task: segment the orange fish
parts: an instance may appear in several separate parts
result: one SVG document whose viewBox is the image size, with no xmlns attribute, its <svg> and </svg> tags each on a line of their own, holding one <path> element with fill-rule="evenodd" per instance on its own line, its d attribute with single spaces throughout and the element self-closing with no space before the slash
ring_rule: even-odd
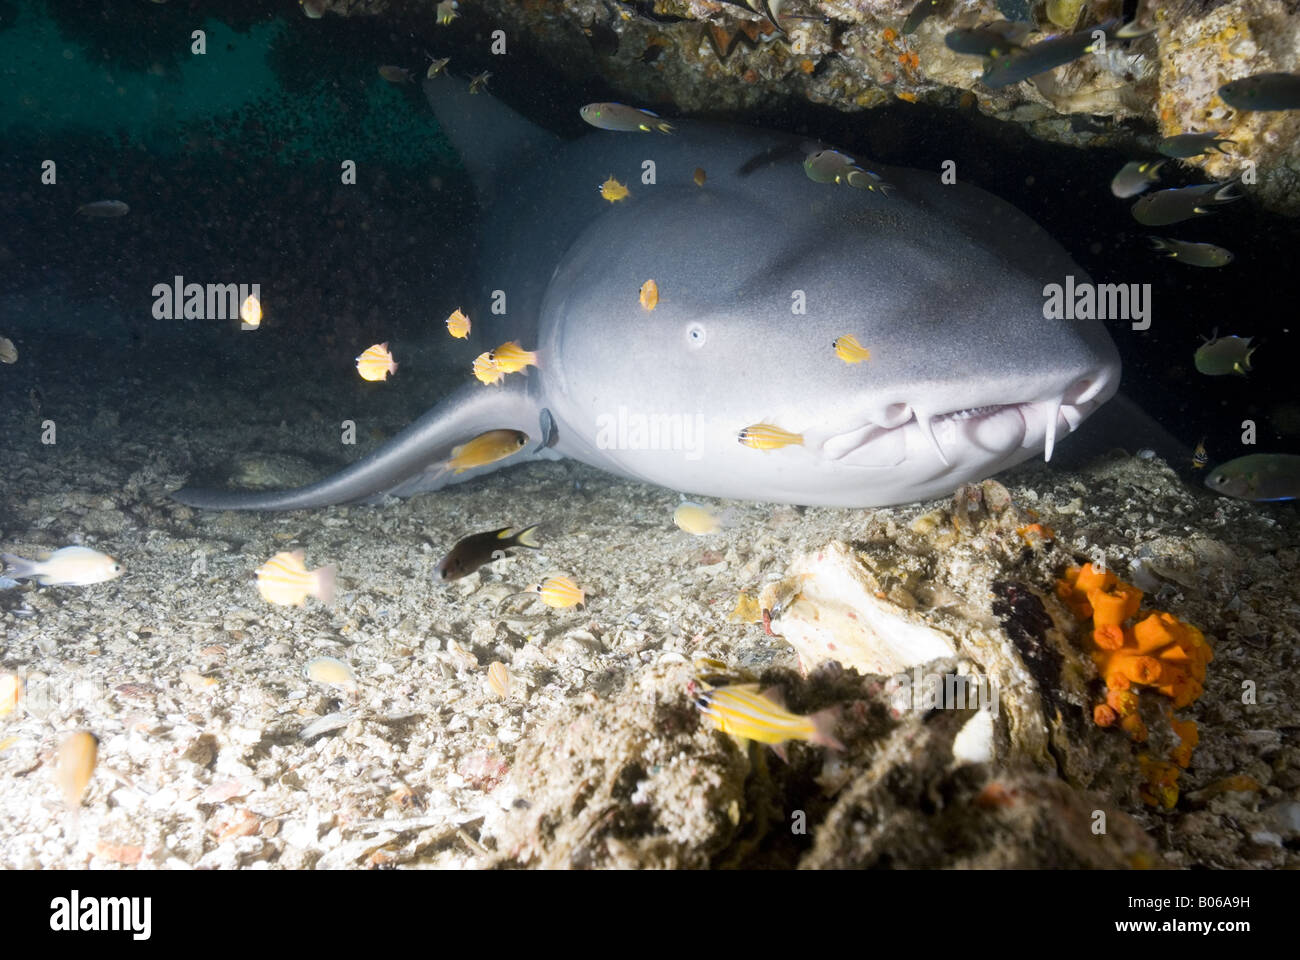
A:
<svg viewBox="0 0 1300 960">
<path fill-rule="evenodd" d="M 625 199 L 630 195 L 628 188 L 610 175 L 606 181 L 600 185 L 599 190 L 603 198 L 612 203 Z"/>
<path fill-rule="evenodd" d="M 256 570 L 257 588 L 263 598 L 272 604 L 302 606 L 309 595 L 315 596 L 328 606 L 332 602 L 335 582 L 336 568 L 331 565 L 308 571 L 304 562 L 305 555 L 302 550 L 278 553 Z"/>
<path fill-rule="evenodd" d="M 642 307 L 648 311 L 653 311 L 657 305 L 659 297 L 659 293 L 656 281 L 652 279 L 646 281 L 640 289 L 639 300 Z"/>
<path fill-rule="evenodd" d="M 703 168 L 696 168 L 693 175 L 693 180 L 696 185 L 702 187 L 706 181 L 706 173 Z"/>
<path fill-rule="evenodd" d="M 88 731 L 78 731 L 71 734 L 63 741 L 58 749 L 55 766 L 55 777 L 66 806 L 71 810 L 79 807 L 94 770 L 97 758 L 98 738 Z"/>
<path fill-rule="evenodd" d="M 478 355 L 473 364 L 473 372 L 476 378 L 486 385 L 493 385 L 501 383 L 504 378 L 505 372 L 500 367 L 492 351 L 488 351 Z"/>
<path fill-rule="evenodd" d="M 368 381 L 384 381 L 389 374 L 395 373 L 397 365 L 388 349 L 388 343 L 382 343 L 371 346 L 356 358 L 356 367 L 361 377 Z"/>
<path fill-rule="evenodd" d="M 444 466 L 444 470 L 451 469 L 454 474 L 459 474 L 473 468 L 493 463 L 512 455 L 525 447 L 529 441 L 528 435 L 518 430 L 500 429 L 486 432 L 463 444 L 453 447 L 451 457 Z"/>
<path fill-rule="evenodd" d="M 471 323 L 469 318 L 458 308 L 447 318 L 446 323 L 448 331 L 453 338 L 462 339 L 467 338 L 471 330 Z"/>
<path fill-rule="evenodd" d="M 565 608 L 584 603 L 585 599 L 585 593 L 572 578 L 565 576 L 547 577 L 529 588 L 529 592 L 537 593 L 545 605 L 556 608 Z"/>
<path fill-rule="evenodd" d="M 537 352 L 523 350 L 519 343 L 515 341 L 510 341 L 503 344 L 491 352 L 498 369 L 505 374 L 523 371 L 530 365 L 537 366 Z"/>
</svg>

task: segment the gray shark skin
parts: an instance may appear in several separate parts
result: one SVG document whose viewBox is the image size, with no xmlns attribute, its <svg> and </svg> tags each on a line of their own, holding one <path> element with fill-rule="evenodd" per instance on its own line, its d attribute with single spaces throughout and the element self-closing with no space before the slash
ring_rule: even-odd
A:
<svg viewBox="0 0 1300 960">
<path fill-rule="evenodd" d="M 974 187 L 942 184 L 936 173 L 872 167 L 896 188 L 892 195 L 811 181 L 803 171 L 804 146 L 798 137 L 749 128 L 675 120 L 672 135 L 596 131 L 563 143 L 483 94 L 468 96 L 464 83 L 442 75 L 425 83 L 426 95 L 473 177 L 484 209 L 479 302 L 467 305 L 479 346 L 449 339 L 447 349 L 463 351 L 467 382 L 377 452 L 319 483 L 279 493 L 178 490 L 176 500 L 201 508 L 284 510 L 413 494 L 477 476 L 498 465 L 451 474 L 441 469 L 452 447 L 494 427 L 523 430 L 532 442 L 503 466 L 537 456 L 569 457 L 626 477 L 701 496 L 865 508 L 938 497 L 1051 449 L 1118 389 L 1119 357 L 1101 322 L 1044 320 L 1044 285 L 1088 278 L 1053 240 L 1015 208 Z M 539 352 L 539 366 L 493 387 L 480 384 L 468 372 L 474 355 L 512 338 Z M 760 422 L 802 435 L 803 444 L 761 451 L 738 443 L 738 431 Z M 871 352 L 869 361 L 851 365 L 837 358 L 831 342 L 850 333 Z M 611 205 L 597 190 L 610 174 L 629 187 L 632 196 Z M 653 278 L 660 298 L 653 312 L 639 305 L 638 290 Z M 505 292 L 507 313 L 496 317 L 488 310 L 492 291 Z M 702 188 L 691 179 L 697 167 L 708 173 Z"/>
</svg>

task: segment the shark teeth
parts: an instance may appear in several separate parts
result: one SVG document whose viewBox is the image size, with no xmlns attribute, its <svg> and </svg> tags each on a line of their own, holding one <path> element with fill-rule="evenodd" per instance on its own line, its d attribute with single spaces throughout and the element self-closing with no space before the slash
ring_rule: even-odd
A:
<svg viewBox="0 0 1300 960">
<path fill-rule="evenodd" d="M 936 454 L 946 467 L 951 465 L 938 442 L 933 429 L 933 422 L 936 418 L 925 415 L 917 411 L 915 415 L 916 422 L 922 434 L 928 441 Z"/>
<path fill-rule="evenodd" d="M 1061 408 L 1061 401 L 1057 399 L 1045 403 L 1040 407 L 1046 415 L 1044 458 L 1045 463 L 1050 461 L 1054 448 L 1059 415 Z"/>
</svg>

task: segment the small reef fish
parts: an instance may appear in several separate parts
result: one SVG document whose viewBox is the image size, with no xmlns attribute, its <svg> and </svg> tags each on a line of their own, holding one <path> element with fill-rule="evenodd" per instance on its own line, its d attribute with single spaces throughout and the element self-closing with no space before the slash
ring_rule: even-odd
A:
<svg viewBox="0 0 1300 960">
<path fill-rule="evenodd" d="M 443 25 L 449 24 L 459 16 L 457 12 L 459 5 L 457 0 L 443 0 L 436 5 L 436 19 L 438 24 Z"/>
<path fill-rule="evenodd" d="M 1010 51 L 1020 47 L 1022 41 L 1033 29 L 1031 25 L 1002 20 L 972 28 L 956 29 L 946 34 L 944 38 L 945 45 L 951 50 L 960 54 L 992 58 L 1004 55 Z"/>
<path fill-rule="evenodd" d="M 657 131 L 664 134 L 671 134 L 673 129 L 670 123 L 661 119 L 651 111 L 613 102 L 600 102 L 588 104 L 580 108 L 579 113 L 583 120 L 594 127 L 608 131 L 627 132 L 646 132 Z"/>
<path fill-rule="evenodd" d="M 1162 155 L 1173 158 L 1184 159 L 1201 155 L 1213 150 L 1230 156 L 1229 152 L 1221 150 L 1221 144 L 1236 144 L 1233 140 L 1221 139 L 1221 133 L 1212 132 L 1182 134 L 1165 138 L 1157 146 L 1157 151 Z"/>
<path fill-rule="evenodd" d="M 910 35 L 918 29 L 922 22 L 932 15 L 940 11 L 946 0 L 919 0 L 911 10 L 904 22 L 901 31 L 902 35 Z"/>
<path fill-rule="evenodd" d="M 456 475 L 473 468 L 493 463 L 509 457 L 525 447 L 529 441 L 528 435 L 520 431 L 511 429 L 500 429 L 485 432 L 464 444 L 454 447 L 451 452 L 452 456 L 444 465 L 444 469 L 449 469 Z"/>
<path fill-rule="evenodd" d="M 649 279 L 642 284 L 639 293 L 639 303 L 646 311 L 653 311 L 658 304 L 659 296 L 658 287 L 655 280 Z"/>
<path fill-rule="evenodd" d="M 389 374 L 395 373 L 398 366 L 388 349 L 388 343 L 382 343 L 371 346 L 356 358 L 356 367 L 361 377 L 368 381 L 384 381 Z"/>
<path fill-rule="evenodd" d="M 383 65 L 378 68 L 378 73 L 382 78 L 390 83 L 398 84 L 403 83 L 409 83 L 413 80 L 412 72 L 408 69 L 391 65 Z"/>
<path fill-rule="evenodd" d="M 432 79 L 442 72 L 450 62 L 450 58 L 441 58 L 432 60 L 426 72 L 426 77 Z"/>
<path fill-rule="evenodd" d="M 70 810 L 79 809 L 97 762 L 98 738 L 88 731 L 76 731 L 65 738 L 58 748 L 55 764 L 55 779 L 66 807 Z"/>
<path fill-rule="evenodd" d="M 468 337 L 471 331 L 471 320 L 458 308 L 446 318 L 446 326 L 449 333 L 453 338 L 464 339 Z"/>
<path fill-rule="evenodd" d="M 517 341 L 509 341 L 490 351 L 498 369 L 505 374 L 525 371 L 528 365 L 537 366 L 537 351 L 525 351 Z"/>
<path fill-rule="evenodd" d="M 496 385 L 503 381 L 505 374 L 498 364 L 492 351 L 485 351 L 474 360 L 472 368 L 475 377 L 481 382 L 487 385 Z"/>
<path fill-rule="evenodd" d="M 703 536 L 715 533 L 724 526 L 722 519 L 711 510 L 695 502 L 685 501 L 674 510 L 673 519 L 677 527 L 690 534 L 697 536 Z"/>
<path fill-rule="evenodd" d="M 126 215 L 130 209 L 126 203 L 118 200 L 102 200 L 81 205 L 76 212 L 83 216 L 95 218 L 114 218 Z"/>
<path fill-rule="evenodd" d="M 1241 111 L 1274 111 L 1300 109 L 1300 74 L 1276 72 L 1260 74 L 1232 81 L 1219 87 L 1218 95 L 1228 105 Z"/>
<path fill-rule="evenodd" d="M 1158 170 L 1166 161 L 1130 161 L 1116 174 L 1111 183 L 1111 191 L 1114 196 L 1124 199 L 1139 195 L 1147 190 L 1155 182 L 1159 180 Z"/>
<path fill-rule="evenodd" d="M 350 692 L 356 691 L 355 677 L 348 665 L 335 658 L 329 657 L 320 657 L 309 661 L 304 668 L 304 676 L 313 682 L 342 688 Z"/>
<path fill-rule="evenodd" d="M 1046 40 L 1022 49 L 991 57 L 992 61 L 982 77 L 982 83 L 991 88 L 999 88 L 1028 79 L 1069 63 L 1095 50 L 1096 42 L 1093 37 L 1097 31 L 1110 32 L 1120 23 L 1116 18 L 1062 37 Z"/>
<path fill-rule="evenodd" d="M 1219 338 L 1215 336 L 1201 345 L 1194 354 L 1195 368 L 1202 374 L 1213 376 L 1232 374 L 1244 375 L 1251 370 L 1250 359 L 1257 348 L 1250 347 L 1252 338 L 1244 338 L 1233 336 Z"/>
<path fill-rule="evenodd" d="M 4 337 L 0 337 L 0 363 L 13 364 L 17 362 L 18 356 L 18 352 L 12 341 Z"/>
<path fill-rule="evenodd" d="M 484 71 L 470 78 L 468 92 L 471 94 L 476 94 L 486 89 L 487 83 L 492 75 L 489 71 Z"/>
<path fill-rule="evenodd" d="M 728 734 L 770 745 L 784 758 L 782 744 L 790 740 L 800 740 L 840 750 L 845 747 L 833 734 L 838 710 L 832 708 L 807 716 L 792 713 L 785 709 L 775 687 L 761 692 L 758 684 L 750 683 L 715 687 L 703 685 L 695 699 L 696 706 L 713 721 L 717 729 Z"/>
<path fill-rule="evenodd" d="M 836 355 L 847 364 L 856 364 L 870 359 L 870 351 L 862 346 L 853 335 L 847 335 L 838 338 L 831 343 Z"/>
<path fill-rule="evenodd" d="M 489 666 L 487 674 L 487 682 L 490 689 L 498 696 L 503 699 L 509 699 L 511 684 L 511 676 L 508 667 L 500 661 L 494 661 Z"/>
<path fill-rule="evenodd" d="M 693 181 L 697 186 L 702 187 L 704 186 L 707 178 L 706 171 L 702 168 L 696 168 L 693 174 Z"/>
<path fill-rule="evenodd" d="M 310 19 L 321 19 L 326 9 L 326 0 L 299 0 L 300 5 L 305 15 Z"/>
<path fill-rule="evenodd" d="M 1191 467 L 1193 471 L 1204 469 L 1208 464 L 1208 454 L 1205 445 L 1205 439 L 1204 437 L 1199 440 L 1193 453 Z"/>
<path fill-rule="evenodd" d="M 1169 258 L 1192 266 L 1212 268 L 1225 266 L 1233 261 L 1233 254 L 1226 249 L 1213 244 L 1188 242 L 1152 236 L 1148 238 L 1155 250 L 1165 252 Z"/>
<path fill-rule="evenodd" d="M 249 294 L 240 306 L 240 318 L 243 323 L 254 328 L 259 327 L 263 316 L 260 300 L 254 294 Z"/>
<path fill-rule="evenodd" d="M 1241 199 L 1242 194 L 1230 192 L 1238 186 L 1238 179 L 1225 182 L 1162 190 L 1140 198 L 1132 207 L 1132 215 L 1139 222 L 1148 226 L 1164 226 L 1211 213 L 1210 207 Z"/>
<path fill-rule="evenodd" d="M 8 576 L 13 579 L 36 579 L 43 585 L 85 586 L 115 579 L 123 573 L 123 566 L 112 557 L 90 548 L 78 546 L 70 546 L 55 551 L 44 561 L 32 561 L 10 554 L 0 554 L 0 559 L 9 565 Z"/>
<path fill-rule="evenodd" d="M 279 552 L 256 570 L 257 588 L 261 596 L 271 604 L 282 605 L 303 606 L 308 596 L 314 596 L 327 606 L 332 604 L 336 577 L 336 566 L 329 565 L 310 571 L 305 567 L 305 551 Z"/>
<path fill-rule="evenodd" d="M 598 189 L 602 197 L 612 203 L 625 199 L 630 195 L 627 187 L 615 179 L 611 173 L 606 181 L 601 184 Z"/>
<path fill-rule="evenodd" d="M 476 571 L 485 565 L 508 555 L 506 551 L 514 547 L 525 547 L 531 549 L 540 549 L 541 544 L 536 540 L 537 525 L 532 525 L 516 533 L 512 527 L 506 527 L 491 531 L 467 535 L 456 542 L 451 549 L 439 562 L 435 570 L 438 580 L 448 582 L 460 579 Z"/>
<path fill-rule="evenodd" d="M 1257 502 L 1289 501 L 1300 498 L 1300 456 L 1289 454 L 1253 454 L 1238 458 L 1216 467 L 1205 479 L 1206 487 L 1218 493 L 1237 498 Z"/>
<path fill-rule="evenodd" d="M 570 576 L 552 576 L 544 579 L 539 583 L 530 587 L 528 592 L 537 593 L 545 605 L 558 609 L 562 609 L 585 603 L 585 593 Z"/>
<path fill-rule="evenodd" d="M 737 436 L 738 442 L 748 447 L 759 450 L 772 450 L 792 445 L 802 445 L 804 441 L 802 434 L 792 433 L 768 423 L 758 423 L 742 429 Z"/>
<path fill-rule="evenodd" d="M 877 190 L 888 197 L 893 188 L 879 176 L 858 166 L 853 158 L 832 149 L 824 149 L 810 155 L 804 160 L 804 169 L 807 176 L 815 182 L 824 183 L 831 182 L 845 184 L 860 189 Z"/>
</svg>

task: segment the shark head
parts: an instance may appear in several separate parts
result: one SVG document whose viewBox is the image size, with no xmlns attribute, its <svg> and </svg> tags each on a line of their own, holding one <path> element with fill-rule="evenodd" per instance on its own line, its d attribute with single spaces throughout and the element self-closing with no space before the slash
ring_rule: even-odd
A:
<svg viewBox="0 0 1300 960">
<path fill-rule="evenodd" d="M 889 171 L 893 198 L 822 183 L 776 168 L 754 175 L 709 176 L 710 190 L 662 185 L 592 221 L 559 265 L 543 308 L 541 338 L 548 395 L 570 454 L 645 480 L 699 494 L 822 505 L 875 506 L 939 496 L 1033 456 L 1045 456 L 1119 387 L 1118 354 L 1100 322 L 1044 319 L 1044 285 L 1086 278 L 1051 239 L 1015 209 L 983 192 L 907 171 Z M 798 439 L 778 448 L 756 449 L 739 442 L 742 429 L 768 424 Z M 852 363 L 838 355 L 833 343 L 850 335 L 870 356 Z M 659 302 L 649 311 L 637 293 L 647 279 L 656 282 Z"/>
</svg>

